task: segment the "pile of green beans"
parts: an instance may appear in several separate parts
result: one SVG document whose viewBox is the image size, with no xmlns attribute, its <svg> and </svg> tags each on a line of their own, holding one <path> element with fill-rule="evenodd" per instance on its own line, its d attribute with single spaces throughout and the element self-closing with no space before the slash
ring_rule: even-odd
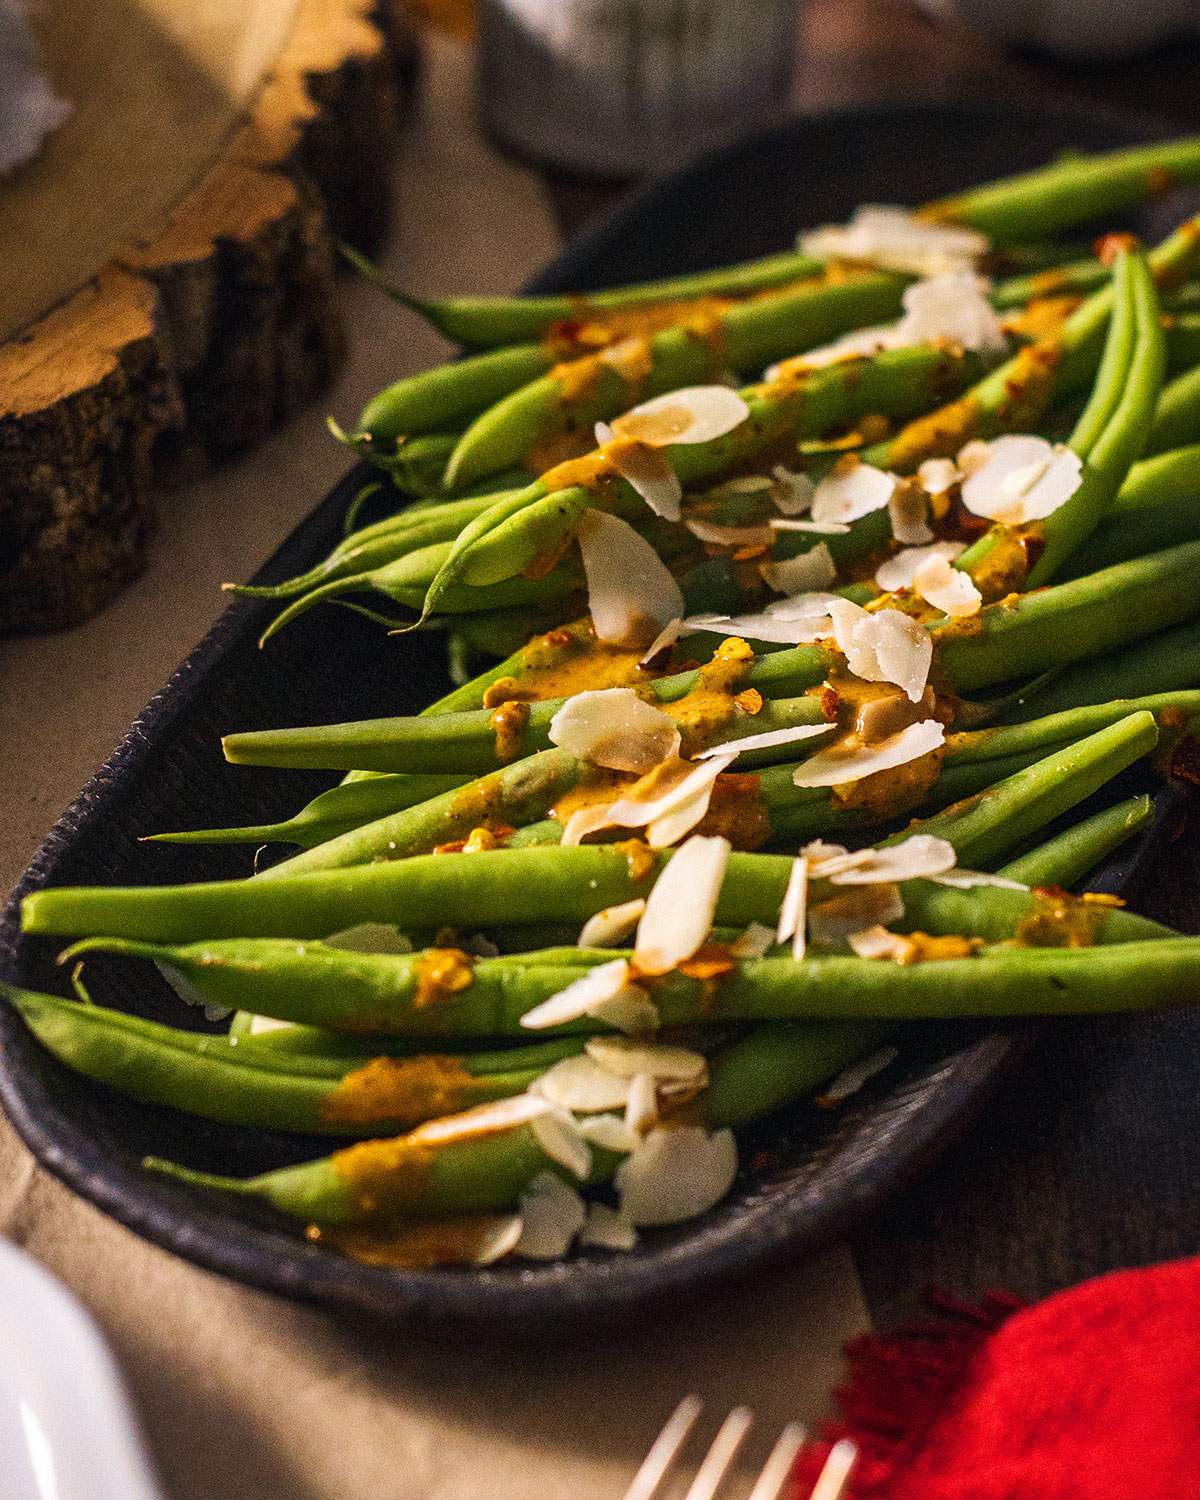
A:
<svg viewBox="0 0 1200 1500">
<path fill-rule="evenodd" d="M 228 588 L 282 606 L 263 640 L 324 601 L 346 603 L 400 629 L 453 619 L 458 652 L 494 660 L 416 715 L 230 733 L 223 744 L 231 764 L 343 774 L 292 816 L 267 825 L 161 832 L 151 843 L 283 845 L 283 859 L 229 881 L 37 890 L 22 902 L 23 931 L 57 941 L 77 998 L 0 987 L 40 1042 L 63 1064 L 135 1099 L 233 1126 L 342 1138 L 335 1154 L 242 1180 L 148 1160 L 191 1188 L 257 1197 L 321 1236 L 513 1210 L 540 1173 L 578 1181 L 528 1117 L 456 1135 L 445 1121 L 523 1095 L 614 1027 L 602 1011 L 532 1034 L 526 1015 L 602 964 L 625 958 L 659 1015 L 658 1040 L 701 1051 L 709 1072 L 686 1122 L 735 1129 L 805 1096 L 915 1021 L 1112 1012 L 1187 1001 L 1200 981 L 1200 943 L 1107 901 L 1067 893 L 1153 817 L 1148 794 L 1117 793 L 1117 777 L 1167 773 L 1200 717 L 1200 326 L 1194 309 L 1200 221 L 1190 220 L 1148 254 L 1121 239 L 1087 253 L 1050 237 L 1132 205 L 1167 181 L 1200 181 L 1200 139 L 1056 164 L 923 207 L 924 220 L 979 229 L 1012 275 L 991 288 L 993 306 L 1039 334 L 1023 346 L 1015 333 L 999 362 L 930 343 L 809 367 L 787 361 L 840 334 L 897 317 L 910 273 L 821 263 L 797 250 L 690 276 L 579 296 L 395 298 L 472 352 L 379 393 L 345 440 L 380 469 L 380 488 L 354 502 L 342 541 L 312 568 L 276 586 Z M 684 489 L 684 517 L 763 531 L 772 511 L 762 489 L 723 483 L 785 467 L 821 477 L 845 448 L 897 474 L 1009 431 L 1062 435 L 1083 466 L 1080 488 L 1040 524 L 974 526 L 956 563 L 981 584 L 984 606 L 966 620 L 949 619 L 905 591 L 884 599 L 871 576 L 892 545 L 888 512 L 866 514 L 840 535 L 777 532 L 777 560 L 824 543 L 853 602 L 906 609 L 929 634 L 931 693 L 916 716 L 945 724 L 944 743 L 913 771 L 827 788 L 795 785 L 804 760 L 857 734 L 853 677 L 836 643 L 756 647 L 693 633 L 653 658 L 596 642 L 574 536 L 594 506 L 632 524 L 677 575 L 688 612 L 756 612 L 768 596 L 752 561 L 653 514 L 586 435 L 644 398 L 739 373 L 750 418 L 720 438 L 660 450 Z M 561 843 L 570 808 L 623 796 L 636 777 L 599 769 L 553 742 L 551 720 L 577 691 L 624 685 L 677 721 L 686 757 L 768 731 L 825 731 L 746 753 L 718 777 L 705 831 L 733 843 L 700 964 L 646 976 L 631 949 L 578 947 L 581 924 L 609 908 L 647 898 L 675 855 L 616 827 L 579 846 Z M 947 841 L 962 868 L 1000 876 L 999 884 L 901 880 L 903 915 L 887 925 L 913 959 L 897 962 L 767 941 L 750 957 L 734 943 L 751 923 L 775 930 L 800 845 L 814 839 L 896 846 L 917 834 Z M 188 1001 L 233 1018 L 219 1034 L 146 1020 L 88 999 L 93 964 L 133 993 L 150 964 Z M 591 1143 L 582 1187 L 606 1189 L 624 1152 Z M 584 466 L 543 470 L 536 455 L 574 433 Z M 1001 589 L 988 582 L 1016 547 L 1027 562 Z M 603 349 L 640 339 L 636 373 Z M 367 499 L 392 511 L 361 525 Z M 814 879 L 814 901 L 843 890 Z M 1035 303 L 1064 299 L 1041 324 Z"/>
</svg>

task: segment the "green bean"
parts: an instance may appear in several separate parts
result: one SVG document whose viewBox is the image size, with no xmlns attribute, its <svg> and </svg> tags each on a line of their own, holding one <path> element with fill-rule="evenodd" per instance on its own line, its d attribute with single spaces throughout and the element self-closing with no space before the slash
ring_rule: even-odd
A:
<svg viewBox="0 0 1200 1500">
<path fill-rule="evenodd" d="M 550 747 L 549 725 L 564 700 L 554 699 L 518 706 L 524 711 L 510 729 L 501 728 L 489 710 L 379 720 L 297 729 L 254 731 L 227 736 L 223 742 L 227 759 L 234 763 L 321 769 L 426 770 L 437 764 L 449 772 L 482 772 Z M 772 698 L 753 716 L 735 708 L 725 723 L 712 726 L 703 743 L 714 745 L 752 733 L 826 722 L 818 697 Z M 668 677 L 658 684 L 672 684 Z"/>
<path fill-rule="evenodd" d="M 454 361 L 400 380 L 373 396 L 360 415 L 355 436 L 386 452 L 398 439 L 429 434 L 462 424 L 509 392 L 553 367 L 553 354 L 536 344 L 520 344 Z"/>
<path fill-rule="evenodd" d="M 1108 266 L 1096 258 L 1088 258 L 1013 276 L 997 283 L 991 292 L 991 302 L 1000 310 L 1018 309 L 1039 298 L 1090 293 L 1105 285 L 1109 276 Z"/>
<path fill-rule="evenodd" d="M 1115 723 L 1131 714 L 1148 712 L 1166 723 L 1178 722 L 1182 714 L 1188 721 L 1200 714 L 1200 690 L 1192 689 L 1108 701 L 1088 706 L 1076 707 L 1013 725 L 1002 725 L 947 736 L 946 758 L 961 763 L 995 758 L 1073 741 Z"/>
<path fill-rule="evenodd" d="M 160 833 L 146 836 L 146 841 L 171 844 L 290 843 L 309 849 L 377 819 L 417 805 L 469 783 L 469 775 L 421 775 L 381 775 L 340 784 L 315 797 L 291 818 L 269 824 Z"/>
<path fill-rule="evenodd" d="M 1070 579 L 1146 554 L 1200 538 L 1200 443 L 1188 448 L 1172 450 L 1135 464 L 1106 517 L 1070 561 L 1063 574 Z"/>
<path fill-rule="evenodd" d="M 986 606 L 967 627 L 935 624 L 933 632 L 939 665 L 959 692 L 969 693 L 989 685 L 1039 673 L 1051 667 L 1100 655 L 1190 617 L 1196 610 L 1194 581 L 1200 561 L 1200 543 L 1188 543 L 1114 566 L 1091 575 L 1020 596 L 1014 604 L 1000 603 Z"/>
<path fill-rule="evenodd" d="M 1187 689 L 1200 681 L 1200 615 L 1194 615 L 1183 623 L 1143 638 L 1113 655 L 1101 656 L 1075 664 L 1069 672 L 1057 673 L 1001 712 L 1000 723 L 1019 721 L 1033 714 L 1044 715 L 1104 702 L 1112 698 L 1144 692 L 1167 693 Z"/>
<path fill-rule="evenodd" d="M 328 1226 L 359 1222 L 371 1214 L 411 1219 L 511 1207 L 539 1171 L 567 1175 L 561 1164 L 544 1153 L 528 1125 L 510 1130 L 431 1145 L 418 1134 L 388 1143 L 372 1143 L 331 1157 L 243 1180 L 200 1173 L 157 1158 L 146 1158 L 144 1165 L 194 1186 L 257 1197 L 292 1217 Z M 742 1125 L 808 1093 L 880 1042 L 887 1032 L 875 1023 L 764 1027 L 718 1051 L 710 1063 L 710 1084 L 702 1099 L 703 1119 L 710 1129 Z M 610 1179 L 621 1157 L 593 1147 L 590 1181 L 598 1184 Z M 419 1160 L 420 1171 L 405 1170 Z"/>
<path fill-rule="evenodd" d="M 726 436 L 704 444 L 674 445 L 661 451 L 686 487 L 722 476 L 790 439 L 823 432 L 838 422 L 873 413 L 901 416 L 925 410 L 938 393 L 959 389 L 979 364 L 973 356 L 926 347 L 886 351 L 871 359 L 856 360 L 791 375 L 742 391 L 751 415 Z M 552 490 L 545 476 L 518 498 L 504 501 L 466 526 L 425 598 L 424 615 L 440 607 L 444 592 L 459 582 L 479 586 L 510 578 L 571 540 L 584 513 L 591 504 L 639 503 L 633 488 L 613 475 L 601 481 L 602 497 L 578 484 Z M 556 471 L 550 471 L 549 482 L 556 483 Z"/>
<path fill-rule="evenodd" d="M 1058 160 L 1045 167 L 987 184 L 926 205 L 921 214 L 934 222 L 960 223 L 979 230 L 1000 243 L 1050 236 L 1071 225 L 1119 213 L 1168 186 L 1200 180 L 1200 138 L 1185 138 L 1152 146 L 1136 147 L 1101 155 Z"/>
<path fill-rule="evenodd" d="M 64 1065 L 142 1102 L 172 1107 L 204 1118 L 255 1128 L 360 1136 L 408 1129 L 422 1121 L 523 1092 L 550 1064 L 582 1050 L 582 1040 L 561 1039 L 507 1054 L 413 1056 L 409 1058 L 377 1058 L 369 1085 L 358 1092 L 352 1076 L 370 1062 L 363 1057 L 331 1060 L 230 1043 L 229 1039 L 180 1030 L 117 1011 L 0 985 L 0 995 L 16 1007 L 37 1039 Z"/>
<path fill-rule="evenodd" d="M 556 435 L 573 430 L 589 431 L 596 422 L 617 416 L 636 401 L 684 386 L 705 383 L 727 368 L 747 374 L 774 360 L 805 350 L 857 327 L 899 316 L 904 280 L 885 273 L 865 273 L 839 281 L 814 280 L 763 299 L 735 304 L 703 328 L 671 327 L 653 335 L 646 341 L 650 368 L 632 384 L 621 371 L 594 353 L 543 376 L 510 394 L 476 418 L 463 435 L 446 467 L 447 484 L 467 485 L 525 460 L 527 454 Z"/>
<path fill-rule="evenodd" d="M 1200 315 L 1195 312 L 1180 311 L 1171 313 L 1164 318 L 1164 333 L 1167 369 L 1173 377 L 1188 372 L 1200 364 Z"/>
<path fill-rule="evenodd" d="M 414 510 L 406 509 L 348 535 L 319 563 L 302 573 L 275 585 L 222 584 L 223 589 L 242 597 L 277 599 L 295 596 L 332 581 L 368 572 L 433 544 L 452 541 L 467 522 L 486 511 L 497 497 L 485 495 Z"/>
<path fill-rule="evenodd" d="M 940 455 L 953 456 L 967 440 L 976 437 L 991 438 L 1004 431 L 1033 431 L 1053 400 L 1068 396 L 1088 385 L 1096 372 L 1113 304 L 1113 288 L 1109 284 L 1084 301 L 1064 322 L 1057 333 L 1026 348 L 987 375 L 955 402 L 913 422 L 890 439 L 863 451 L 863 461 L 904 472 L 914 471 L 924 458 Z M 1146 257 L 1159 288 L 1169 287 L 1191 272 L 1200 256 L 1200 218 L 1189 219 Z"/>
<path fill-rule="evenodd" d="M 1058 885 L 1069 888 L 1081 881 L 1114 850 L 1145 829 L 1154 816 L 1154 805 L 1149 795 L 1143 794 L 1117 803 L 1064 830 L 1045 842 L 1001 867 L 1000 874 L 1030 886 Z"/>
<path fill-rule="evenodd" d="M 1178 376 L 1166 385 L 1161 392 L 1153 423 L 1148 434 L 1144 452 L 1147 457 L 1200 441 L 1200 365 Z"/>
<path fill-rule="evenodd" d="M 173 887 L 69 888 L 35 891 L 22 901 L 22 929 L 32 934 L 77 935 L 101 931 L 115 936 L 168 942 L 239 935 L 314 938 L 359 922 L 399 923 L 407 928 L 465 924 L 481 927 L 549 921 L 584 921 L 599 910 L 646 894 L 659 862 L 639 859 L 616 846 L 520 848 L 458 856 L 434 855 L 284 876 Z M 1149 750 L 1158 736 L 1153 716 L 1143 711 L 1057 751 L 970 802 L 925 821 L 923 829 L 948 839 L 968 862 L 999 857 Z M 788 861 L 734 853 L 715 919 L 729 926 L 774 919 L 787 880 Z"/>
<path fill-rule="evenodd" d="M 395 300 L 421 314 L 446 337 L 472 348 L 490 348 L 540 338 L 554 330 L 554 324 L 582 322 L 619 312 L 706 297 L 745 295 L 821 273 L 822 263 L 795 251 L 786 251 L 747 262 L 661 280 L 592 292 L 539 295 L 418 298 L 388 287 L 365 261 L 358 267 Z"/>
</svg>

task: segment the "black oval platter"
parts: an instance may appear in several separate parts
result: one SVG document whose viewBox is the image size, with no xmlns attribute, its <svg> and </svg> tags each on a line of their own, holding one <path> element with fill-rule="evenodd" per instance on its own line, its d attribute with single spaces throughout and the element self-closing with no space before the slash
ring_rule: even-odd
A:
<svg viewBox="0 0 1200 1500">
<path fill-rule="evenodd" d="M 241 1203 L 198 1193 L 139 1168 L 150 1151 L 210 1169 L 244 1174 L 324 1152 L 329 1143 L 240 1131 L 129 1102 L 64 1070 L 35 1044 L 11 1008 L 0 1007 L 0 1097 L 22 1138 L 48 1170 L 131 1229 L 202 1266 L 280 1293 L 420 1323 L 468 1322 L 531 1329 L 574 1316 L 612 1316 L 676 1299 L 716 1280 L 828 1243 L 918 1172 L 967 1122 L 1018 1057 L 1030 1029 L 913 1028 L 899 1060 L 838 1113 L 800 1107 L 758 1127 L 744 1142 L 742 1175 L 726 1201 L 696 1222 L 646 1235 L 633 1254 L 583 1252 L 555 1265 L 503 1264 L 486 1270 L 413 1272 L 367 1267 L 305 1242 L 291 1224 Z M 312 613 L 260 653 L 255 644 L 269 607 L 233 606 L 138 718 L 123 742 L 48 836 L 12 897 L 0 928 L 0 966 L 17 983 L 64 992 L 52 945 L 19 936 L 16 901 L 24 893 L 47 884 L 169 882 L 246 874 L 246 850 L 140 846 L 139 835 L 162 829 L 270 821 L 289 814 L 329 778 L 228 767 L 219 756 L 219 735 L 236 728 L 340 720 L 415 709 L 444 687 L 445 661 L 437 634 L 391 639 L 347 610 Z M 638 194 L 565 252 L 533 285 L 538 290 L 579 289 L 673 273 L 784 248 L 800 225 L 844 218 L 858 202 L 916 202 L 983 179 L 1042 163 L 1064 148 L 1103 149 L 1168 133 L 1151 122 L 1066 108 L 974 104 L 884 106 L 798 120 L 713 155 Z M 349 475 L 284 544 L 258 577 L 278 580 L 316 561 L 336 539 L 345 505 L 364 481 L 360 471 Z M 179 1021 L 177 1002 L 139 970 L 101 963 L 95 968 L 95 997 L 139 1014 Z M 1162 843 L 1153 830 L 1105 872 L 1110 889 Z M 1170 208 L 1155 204 L 1137 224 L 1152 239 L 1170 227 Z"/>
</svg>

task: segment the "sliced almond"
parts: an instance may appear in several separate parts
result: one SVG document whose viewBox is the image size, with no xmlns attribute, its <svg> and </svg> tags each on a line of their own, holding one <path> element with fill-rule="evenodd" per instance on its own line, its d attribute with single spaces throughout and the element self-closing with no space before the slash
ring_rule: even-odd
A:
<svg viewBox="0 0 1200 1500">
<path fill-rule="evenodd" d="M 928 543 L 933 540 L 933 533 L 928 524 L 929 499 L 921 488 L 911 483 L 900 483 L 894 490 L 888 501 L 889 522 L 894 540 L 906 546 Z"/>
<path fill-rule="evenodd" d="M 522 1229 L 513 1251 L 518 1257 L 541 1260 L 558 1260 L 565 1255 L 583 1227 L 586 1216 L 586 1207 L 579 1193 L 554 1174 L 547 1172 L 536 1175 L 519 1200 Z"/>
<path fill-rule="evenodd" d="M 680 1046 L 609 1037 L 594 1037 L 586 1043 L 586 1054 L 604 1069 L 627 1078 L 643 1073 L 657 1080 L 674 1080 L 697 1081 L 706 1076 L 708 1064 L 703 1054 Z"/>
<path fill-rule="evenodd" d="M 541 1029 L 565 1024 L 588 1016 L 593 1007 L 619 994 L 629 982 L 629 964 L 624 958 L 588 969 L 581 977 L 522 1016 L 521 1026 L 528 1029 Z"/>
<path fill-rule="evenodd" d="M 827 734 L 836 726 L 825 723 L 814 725 L 797 725 L 726 741 L 700 752 L 697 758 L 702 760 L 718 755 L 736 756 L 741 754 L 799 742 Z"/>
<path fill-rule="evenodd" d="M 924 720 L 873 746 L 847 752 L 835 748 L 825 751 L 818 751 L 797 768 L 793 776 L 794 785 L 805 787 L 838 786 L 913 761 L 938 749 L 944 742 L 944 728 L 937 720 Z"/>
<path fill-rule="evenodd" d="M 917 469 L 917 481 L 929 496 L 936 496 L 946 492 L 963 477 L 957 465 L 949 458 L 939 457 L 924 460 Z"/>
<path fill-rule="evenodd" d="M 932 660 L 932 639 L 919 623 L 900 611 L 886 608 L 870 613 L 846 599 L 830 606 L 835 642 L 845 655 L 849 671 L 866 681 L 890 682 L 902 688 L 913 702 L 919 701 L 924 693 Z"/>
<path fill-rule="evenodd" d="M 726 435 L 749 417 L 751 409 L 737 392 L 722 384 L 681 388 L 644 402 L 612 422 L 612 429 L 620 437 L 636 439 L 656 447 L 704 443 Z"/>
<path fill-rule="evenodd" d="M 637 1247 L 638 1240 L 637 1231 L 630 1221 L 616 1210 L 604 1204 L 594 1203 L 589 1205 L 587 1217 L 578 1240 L 578 1244 L 615 1251 L 630 1251 Z"/>
<path fill-rule="evenodd" d="M 792 942 L 793 959 L 802 959 L 806 953 L 809 864 L 806 854 L 802 853 L 793 860 L 780 911 L 775 938 L 778 943 Z"/>
<path fill-rule="evenodd" d="M 913 949 L 912 940 L 891 932 L 881 925 L 875 925 L 862 931 L 850 934 L 847 941 L 852 952 L 858 957 L 870 960 L 902 962 L 909 957 Z"/>
<path fill-rule="evenodd" d="M 818 259 L 847 259 L 919 276 L 939 275 L 971 270 L 990 246 L 986 236 L 966 227 L 929 223 L 906 208 L 882 205 L 865 205 L 858 208 L 847 225 L 826 225 L 801 234 L 797 243 L 804 253 Z"/>
<path fill-rule="evenodd" d="M 826 589 L 837 579 L 837 570 L 827 545 L 822 542 L 792 558 L 779 561 L 767 561 L 760 564 L 759 570 L 765 582 L 777 592 L 787 595 L 802 594 Z"/>
<path fill-rule="evenodd" d="M 1046 518 L 1073 496 L 1083 482 L 1082 461 L 1071 449 L 1032 435 L 1007 434 L 990 443 L 986 457 L 965 479 L 960 490 L 964 506 L 974 514 L 1009 525 L 1019 525 Z"/>
<path fill-rule="evenodd" d="M 907 547 L 884 560 L 876 570 L 875 582 L 884 591 L 893 592 L 910 587 L 919 568 L 931 558 L 940 558 L 952 562 L 965 551 L 966 544 L 961 541 L 935 541 L 931 545 Z"/>
<path fill-rule="evenodd" d="M 638 1137 L 627 1125 L 621 1115 L 610 1113 L 587 1115 L 578 1122 L 578 1128 L 584 1140 L 600 1149 L 613 1152 L 627 1153 L 636 1147 Z"/>
<path fill-rule="evenodd" d="M 684 616 L 682 590 L 652 546 L 624 520 L 596 509 L 587 510 L 579 529 L 579 543 L 587 585 L 589 609 L 597 638 L 603 642 L 641 647 L 648 645 L 669 621 Z"/>
<path fill-rule="evenodd" d="M 766 545 L 772 541 L 773 535 L 771 524 L 737 526 L 720 524 L 699 518 L 689 518 L 684 521 L 686 529 L 700 541 L 716 545 L 736 547 Z"/>
<path fill-rule="evenodd" d="M 982 605 L 982 594 L 969 574 L 953 567 L 945 557 L 935 556 L 927 559 L 915 570 L 912 585 L 914 592 L 932 606 L 952 618 L 964 618 L 978 613 Z"/>
<path fill-rule="evenodd" d="M 894 844 L 858 851 L 858 861 L 852 865 L 835 870 L 825 877 L 836 885 L 862 885 L 882 881 L 898 882 L 941 875 L 955 868 L 957 856 L 953 845 L 946 840 L 931 835 L 915 834 Z"/>
<path fill-rule="evenodd" d="M 651 975 L 665 973 L 696 953 L 710 933 L 732 845 L 721 837 L 703 837 L 696 835 L 679 848 L 658 877 L 648 899 L 647 908 L 639 926 L 634 952 L 639 971 Z"/>
<path fill-rule="evenodd" d="M 869 1080 L 888 1067 L 899 1057 L 899 1051 L 894 1047 L 886 1047 L 873 1052 L 840 1073 L 829 1083 L 816 1102 L 822 1106 L 828 1108 L 840 1103 L 860 1091 Z"/>
<path fill-rule="evenodd" d="M 546 1157 L 566 1168 L 579 1180 L 586 1180 L 590 1173 L 592 1161 L 591 1151 L 580 1133 L 573 1115 L 562 1109 L 554 1109 L 534 1118 L 530 1123 L 530 1130 Z"/>
<path fill-rule="evenodd" d="M 663 761 L 677 757 L 681 742 L 676 724 L 666 713 L 643 700 L 629 687 L 585 691 L 569 697 L 551 719 L 548 733 L 551 743 L 588 762 L 611 769 L 644 774 Z"/>
<path fill-rule="evenodd" d="M 624 1116 L 624 1123 L 627 1129 L 635 1138 L 643 1136 L 659 1122 L 658 1087 L 655 1079 L 648 1072 L 633 1075 L 629 1082 L 629 1093 Z"/>
<path fill-rule="evenodd" d="M 710 1135 L 700 1127 L 683 1126 L 659 1127 L 651 1130 L 617 1169 L 616 1180 L 623 1216 L 636 1225 L 665 1225 L 692 1219 L 713 1206 L 727 1194 L 736 1176 L 738 1151 L 731 1131 L 722 1130 Z"/>
<path fill-rule="evenodd" d="M 626 938 L 632 934 L 645 909 L 645 899 L 636 898 L 630 901 L 605 909 L 595 914 L 584 924 L 577 941 L 580 948 L 599 948 L 620 946 Z"/>
<path fill-rule="evenodd" d="M 629 1080 L 602 1068 L 585 1053 L 559 1060 L 530 1085 L 530 1093 L 559 1109 L 584 1114 L 624 1108 L 628 1098 Z"/>
<path fill-rule="evenodd" d="M 866 515 L 887 507 L 899 483 L 896 476 L 865 463 L 843 459 L 840 464 L 817 485 L 811 509 L 812 521 L 848 524 Z"/>
<path fill-rule="evenodd" d="M 683 490 L 680 479 L 658 447 L 646 442 L 627 439 L 616 441 L 610 439 L 602 444 L 602 450 L 618 474 L 625 479 L 653 512 L 665 520 L 676 522 L 681 518 Z"/>
<path fill-rule="evenodd" d="M 830 899 L 810 905 L 808 917 L 809 938 L 816 945 L 836 947 L 846 944 L 852 936 L 875 926 L 883 927 L 903 917 L 904 910 L 899 888 L 894 884 L 877 883 L 848 889 Z"/>
</svg>

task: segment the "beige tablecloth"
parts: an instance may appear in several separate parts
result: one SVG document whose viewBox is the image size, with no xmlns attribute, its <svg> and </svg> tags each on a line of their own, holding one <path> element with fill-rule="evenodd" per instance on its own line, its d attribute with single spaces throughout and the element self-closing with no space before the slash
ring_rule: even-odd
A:
<svg viewBox="0 0 1200 1500">
<path fill-rule="evenodd" d="M 719 1412 L 744 1399 L 762 1414 L 753 1460 L 785 1419 L 819 1417 L 839 1372 L 837 1349 L 867 1321 L 849 1259 L 842 1250 L 712 1295 L 650 1331 L 644 1322 L 614 1336 L 577 1328 L 538 1348 L 414 1339 L 403 1327 L 367 1324 L 291 1304 L 203 1273 L 133 1237 L 39 1172 L 6 1125 L 0 1123 L 0 1230 L 24 1244 L 78 1292 L 111 1338 L 128 1377 L 171 1500 L 599 1500 L 615 1496 L 677 1397 L 695 1389 Z M 43 833 L 117 741 L 127 724 L 221 610 L 220 581 L 248 574 L 346 468 L 344 453 L 325 436 L 321 410 L 310 411 L 243 462 L 164 500 L 158 540 L 146 575 L 100 618 L 69 635 L 8 643 L 0 656 L 0 887 L 16 878 Z M 555 251 L 556 233 L 534 177 L 494 157 L 472 132 L 468 57 L 454 42 L 434 40 L 421 117 L 407 129 L 387 270 L 414 291 L 511 289 Z M 364 287 L 346 289 L 353 353 L 328 405 L 349 418 L 378 385 L 439 356 L 439 339 Z"/>
</svg>

